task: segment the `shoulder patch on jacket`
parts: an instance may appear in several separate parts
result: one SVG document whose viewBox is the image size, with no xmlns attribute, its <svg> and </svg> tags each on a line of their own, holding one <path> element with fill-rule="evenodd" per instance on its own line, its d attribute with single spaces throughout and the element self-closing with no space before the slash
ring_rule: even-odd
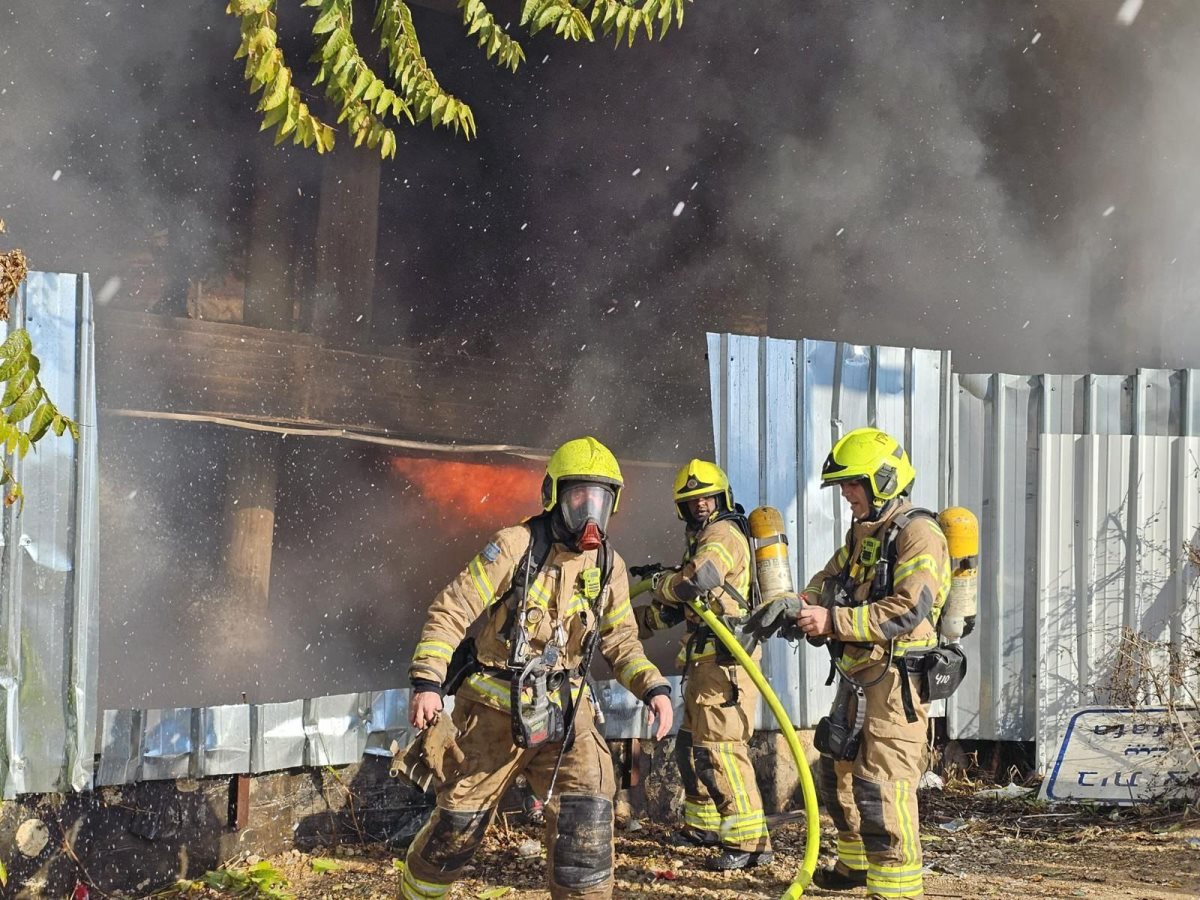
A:
<svg viewBox="0 0 1200 900">
<path fill-rule="evenodd" d="M 501 551 L 500 546 L 494 541 L 487 544 L 480 553 L 481 557 L 490 563 L 499 558 Z"/>
</svg>

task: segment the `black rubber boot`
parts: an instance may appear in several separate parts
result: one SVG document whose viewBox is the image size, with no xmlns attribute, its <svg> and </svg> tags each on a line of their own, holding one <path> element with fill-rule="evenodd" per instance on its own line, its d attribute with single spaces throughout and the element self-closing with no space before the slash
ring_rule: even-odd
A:
<svg viewBox="0 0 1200 900">
<path fill-rule="evenodd" d="M 770 865 L 773 860 L 773 853 L 769 851 L 753 852 L 726 848 L 708 861 L 707 868 L 716 871 L 725 871 L 755 868 Z"/>
<path fill-rule="evenodd" d="M 683 847 L 708 847 L 715 846 L 720 842 L 717 833 L 700 830 L 689 826 L 683 828 L 675 831 L 668 837 L 668 842 L 674 846 Z"/>
<path fill-rule="evenodd" d="M 835 867 L 816 869 L 811 883 L 822 889 L 835 891 L 848 890 L 865 887 L 867 879 L 867 874 L 865 870 L 851 870 L 851 874 L 844 873 Z"/>
</svg>

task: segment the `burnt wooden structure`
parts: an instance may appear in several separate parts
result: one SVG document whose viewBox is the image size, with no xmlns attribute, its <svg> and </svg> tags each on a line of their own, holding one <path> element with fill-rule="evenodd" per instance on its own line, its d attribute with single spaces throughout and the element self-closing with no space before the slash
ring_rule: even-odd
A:
<svg viewBox="0 0 1200 900">
<path fill-rule="evenodd" d="M 318 429 L 342 429 L 353 435 L 370 435 L 447 445 L 497 444 L 540 448 L 548 436 L 543 411 L 560 400 L 567 373 L 548 364 L 454 355 L 409 348 L 346 349 L 328 346 L 316 335 L 111 309 L 97 315 L 97 380 L 101 410 L 135 415 L 197 417 Z M 609 417 L 605 438 L 624 455 L 647 460 L 674 461 L 678 454 L 673 442 L 648 434 L 646 420 L 637 415 Z M 672 414 L 684 399 L 703 414 L 707 412 L 704 382 L 685 384 L 665 381 L 648 385 L 652 391 L 673 399 Z M 561 428 L 586 431 L 597 415 L 595 409 L 582 406 L 574 416 L 570 409 L 556 409 L 555 417 Z"/>
</svg>

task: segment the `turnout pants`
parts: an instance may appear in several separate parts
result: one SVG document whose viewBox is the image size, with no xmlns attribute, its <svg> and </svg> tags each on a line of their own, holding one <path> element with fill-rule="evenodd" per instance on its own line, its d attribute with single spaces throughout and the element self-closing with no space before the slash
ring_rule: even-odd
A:
<svg viewBox="0 0 1200 900">
<path fill-rule="evenodd" d="M 524 773 L 537 796 L 545 797 L 559 750 L 559 743 L 522 751 L 513 744 L 510 713 L 459 698 L 452 715 L 459 734 L 456 742 L 463 755 L 462 763 L 447 763 L 446 781 L 439 790 L 434 814 L 409 847 L 399 895 L 405 900 L 434 900 L 447 896 L 449 888 L 476 853 L 500 799 L 517 775 Z M 613 889 L 613 802 L 615 784 L 610 753 L 595 727 L 589 698 L 576 717 L 574 746 L 564 755 L 552 801 L 545 810 L 545 839 L 548 852 L 548 887 L 553 900 L 572 898 L 611 898 Z"/>
<path fill-rule="evenodd" d="M 723 846 L 737 850 L 761 852 L 771 848 L 761 797 L 749 756 L 749 743 L 760 694 L 747 673 L 737 664 L 721 665 L 711 658 L 694 663 L 689 667 L 684 693 L 684 719 L 676 739 L 675 753 L 685 791 L 684 819 L 686 826 L 715 835 Z"/>
<path fill-rule="evenodd" d="M 866 689 L 866 718 L 858 757 L 852 761 L 837 761 L 826 755 L 821 756 L 818 783 L 821 798 L 837 827 L 837 868 L 847 874 L 866 872 L 868 893 L 884 897 L 923 898 L 922 857 L 916 788 L 924 766 L 927 712 L 919 697 L 917 679 L 910 675 L 916 723 L 907 722 L 899 688 L 901 674 L 893 665 L 880 683 Z M 879 676 L 879 665 L 855 674 L 855 680 L 866 683 Z"/>
</svg>

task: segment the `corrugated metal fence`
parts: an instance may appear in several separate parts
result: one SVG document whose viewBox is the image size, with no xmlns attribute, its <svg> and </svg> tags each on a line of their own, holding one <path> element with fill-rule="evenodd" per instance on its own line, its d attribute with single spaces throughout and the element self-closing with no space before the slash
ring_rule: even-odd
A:
<svg viewBox="0 0 1200 900">
<path fill-rule="evenodd" d="M 951 737 L 1039 741 L 1039 753 L 1053 752 L 1070 707 L 1106 698 L 1096 676 L 1113 657 L 1123 627 L 1175 640 L 1195 630 L 1197 577 L 1182 548 L 1199 530 L 1196 448 L 1171 436 L 1196 436 L 1200 399 L 1195 371 L 1143 370 L 1132 376 L 951 375 L 948 356 L 927 351 L 709 334 L 715 444 L 744 506 L 767 502 L 783 510 L 801 573 L 817 571 L 841 540 L 846 526 L 836 493 L 819 491 L 819 468 L 834 438 L 869 423 L 902 436 L 919 474 L 913 500 L 934 509 L 953 503 L 975 510 L 982 527 L 979 629 L 964 641 L 972 661 L 970 675 L 946 709 Z M 797 653 L 779 640 L 767 648 L 767 670 L 799 725 L 812 725 L 827 709 L 826 654 L 803 647 Z"/>
<path fill-rule="evenodd" d="M 1074 705 L 1107 700 L 1124 628 L 1165 640 L 1200 639 L 1199 574 L 1183 547 L 1200 540 L 1200 449 L 1196 373 L 1143 370 L 1134 376 L 952 375 L 948 352 L 711 334 L 708 338 L 715 444 L 739 500 L 748 508 L 765 503 L 779 507 L 785 516 L 798 585 L 833 554 L 849 522 L 839 496 L 819 487 L 819 467 L 833 440 L 852 428 L 872 423 L 902 438 L 919 472 L 913 500 L 924 506 L 966 505 L 980 516 L 983 538 L 979 629 L 965 642 L 973 664 L 968 679 L 946 709 L 951 737 L 1037 741 L 1042 759 L 1051 752 Z M 83 425 L 81 442 L 49 440 L 17 466 L 31 501 L 3 515 L 3 573 L 0 579 L 0 699 L 0 778 L 4 795 L 90 787 L 96 729 L 98 474 L 91 304 L 86 277 L 33 273 L 19 295 L 12 322 L 29 328 L 42 361 L 41 379 L 62 410 Z M 108 711 L 104 717 L 99 783 L 235 773 L 348 762 L 406 736 L 407 691 L 391 690 L 270 704 L 192 709 Z M 825 653 L 776 641 L 766 649 L 764 668 L 798 725 L 813 726 L 831 702 Z M 637 700 L 610 683 L 599 686 L 610 737 L 647 736 Z"/>
<path fill-rule="evenodd" d="M 901 437 L 916 461 L 929 461 L 913 491 L 917 504 L 938 508 L 945 505 L 949 450 L 950 359 L 947 352 L 887 347 L 869 347 L 810 340 L 792 341 L 709 333 L 708 344 L 716 456 L 729 475 L 736 498 L 747 510 L 764 503 L 780 508 L 788 532 L 795 584 L 822 567 L 840 545 L 849 521 L 838 493 L 820 489 L 819 470 L 832 442 L 842 434 L 870 422 Z M 795 724 L 811 728 L 828 710 L 834 690 L 824 686 L 829 666 L 828 653 L 803 645 L 798 650 L 777 639 L 764 649 L 764 670 Z M 774 727 L 772 717 L 759 715 L 763 727 Z"/>
<path fill-rule="evenodd" d="M 3 571 L 0 580 L 0 698 L 4 706 L 0 728 L 0 782 L 6 799 L 21 793 L 85 789 L 91 785 L 95 736 L 98 631 L 96 546 L 98 530 L 98 478 L 91 300 L 86 276 L 33 273 L 20 289 L 7 327 L 26 327 L 41 362 L 39 378 L 60 411 L 81 423 L 80 442 L 48 436 L 25 459 L 13 462 L 15 476 L 23 485 L 28 501 L 8 507 L 3 513 Z"/>
</svg>

